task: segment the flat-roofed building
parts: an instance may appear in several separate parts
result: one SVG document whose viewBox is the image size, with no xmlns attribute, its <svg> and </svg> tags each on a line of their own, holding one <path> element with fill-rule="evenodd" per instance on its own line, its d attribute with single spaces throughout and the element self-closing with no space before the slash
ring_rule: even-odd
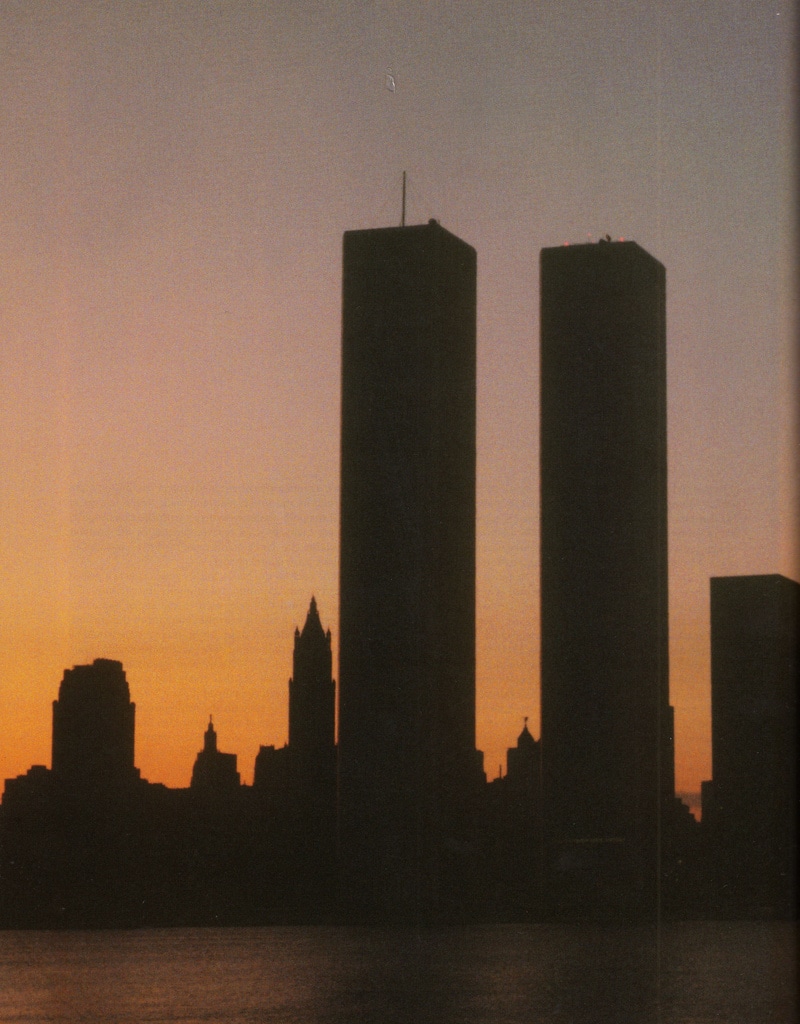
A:
<svg viewBox="0 0 800 1024">
<path fill-rule="evenodd" d="M 703 787 L 703 828 L 708 840 L 709 865 L 714 882 L 717 911 L 786 917 L 796 911 L 797 741 L 797 686 L 800 667 L 800 584 L 783 576 L 775 574 L 711 578 L 711 632 L 712 780 Z"/>
<path fill-rule="evenodd" d="M 558 907 L 579 911 L 593 908 L 645 914 L 655 909 L 660 815 L 674 795 L 674 759 L 668 677 L 666 291 L 664 267 L 635 242 L 605 242 L 548 248 L 541 251 L 541 364 L 540 459 L 541 481 L 541 729 L 544 820 L 549 888 Z"/>
</svg>

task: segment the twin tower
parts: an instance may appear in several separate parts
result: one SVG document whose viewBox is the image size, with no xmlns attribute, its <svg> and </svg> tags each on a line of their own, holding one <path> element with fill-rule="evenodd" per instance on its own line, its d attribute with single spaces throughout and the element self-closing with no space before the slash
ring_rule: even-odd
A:
<svg viewBox="0 0 800 1024">
<path fill-rule="evenodd" d="M 344 237 L 341 459 L 339 785 L 339 856 L 342 899 L 355 915 L 380 918 L 450 916 L 476 897 L 469 890 L 474 863 L 477 804 L 483 779 L 482 758 L 475 745 L 476 326 L 476 252 L 432 220 L 427 225 L 347 232 Z M 541 257 L 541 478 L 542 784 L 546 883 L 568 896 L 601 874 L 644 903 L 656 888 L 659 809 L 673 794 L 672 714 L 668 699 L 665 268 L 631 241 L 543 249 Z"/>
</svg>

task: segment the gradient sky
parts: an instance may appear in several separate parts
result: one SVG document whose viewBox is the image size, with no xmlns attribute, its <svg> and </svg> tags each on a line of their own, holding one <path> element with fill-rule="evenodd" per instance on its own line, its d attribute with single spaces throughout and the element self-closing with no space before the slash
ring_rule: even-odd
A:
<svg viewBox="0 0 800 1024">
<path fill-rule="evenodd" d="M 529 715 L 538 736 L 538 252 L 541 247 L 606 235 L 635 239 L 668 268 L 671 692 L 676 711 L 677 788 L 693 792 L 710 773 L 708 577 L 778 571 L 798 579 L 792 349 L 792 6 L 785 0 L 612 0 L 288 3 L 157 0 L 0 1 L 0 780 L 50 760 L 51 706 L 65 667 L 106 656 L 123 660 L 137 708 L 136 761 L 146 779 L 185 786 L 210 712 L 223 750 L 238 752 L 243 779 L 250 781 L 259 743 L 285 743 L 293 635 L 315 593 L 323 622 L 338 640 L 338 504 L 341 236 L 345 230 L 399 223 L 401 170 L 409 172 L 408 221 L 436 219 L 478 249 L 478 740 L 491 778 Z"/>
</svg>

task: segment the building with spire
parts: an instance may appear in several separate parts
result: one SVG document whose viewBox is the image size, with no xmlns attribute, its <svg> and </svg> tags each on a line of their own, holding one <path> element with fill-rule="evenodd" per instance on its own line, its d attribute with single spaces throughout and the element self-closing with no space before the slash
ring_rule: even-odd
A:
<svg viewBox="0 0 800 1024">
<path fill-rule="evenodd" d="M 528 718 L 525 716 L 523 728 L 517 740 L 516 746 L 508 748 L 506 778 L 508 786 L 512 791 L 521 795 L 521 799 L 533 809 L 538 817 L 540 800 L 540 743 L 533 737 L 528 728 Z"/>
<path fill-rule="evenodd" d="M 316 601 L 312 596 L 303 629 L 294 629 L 293 672 L 288 684 L 289 696 L 289 742 L 285 747 L 261 746 L 255 764 L 254 785 L 276 814 L 284 814 L 281 808 L 290 802 L 295 808 L 307 806 L 309 815 L 322 807 L 335 809 L 336 770 L 335 709 L 335 682 L 332 676 L 332 633 L 323 629 Z"/>
<path fill-rule="evenodd" d="M 217 735 L 213 725 L 213 720 L 211 716 L 204 737 L 204 747 L 197 755 L 193 768 L 190 788 L 197 793 L 223 795 L 238 791 L 240 784 L 240 777 L 237 767 L 237 754 L 219 752 L 217 745 Z"/>
<path fill-rule="evenodd" d="M 432 221 L 425 225 L 346 232 L 343 263 L 340 578 L 339 830 L 343 901 L 355 916 L 392 921 L 437 915 L 458 898 L 459 857 L 481 768 L 475 748 L 475 488 L 476 416 L 476 251 Z"/>
<path fill-rule="evenodd" d="M 281 897 L 313 918 L 325 914 L 335 896 L 336 838 L 336 787 L 335 682 L 332 676 L 331 631 L 323 628 L 315 598 L 312 597 L 303 629 L 295 628 L 292 676 L 289 680 L 289 743 L 282 747 L 260 746 L 255 765 L 253 792 L 269 834 L 273 860 L 281 876 Z"/>
<path fill-rule="evenodd" d="M 335 851 L 333 847 L 335 832 L 336 802 L 335 684 L 332 674 L 331 632 L 323 630 L 316 602 L 313 596 L 302 631 L 295 630 L 292 677 L 289 681 L 289 712 L 288 777 L 292 806 L 292 817 L 298 822 L 301 843 L 307 847 L 316 846 L 332 868 Z"/>
<path fill-rule="evenodd" d="M 298 761 L 308 765 L 317 764 L 332 767 L 335 755 L 335 683 L 332 676 L 331 632 L 323 630 L 315 598 L 312 596 L 303 630 L 295 629 L 293 660 L 293 674 L 289 682 L 289 746 L 293 755 Z"/>
<path fill-rule="evenodd" d="M 502 773 L 486 787 L 483 816 L 485 877 L 483 897 L 492 912 L 505 919 L 532 920 L 541 912 L 541 863 L 540 743 L 529 733 L 527 716 L 515 746 L 507 748 L 506 773 Z"/>
</svg>

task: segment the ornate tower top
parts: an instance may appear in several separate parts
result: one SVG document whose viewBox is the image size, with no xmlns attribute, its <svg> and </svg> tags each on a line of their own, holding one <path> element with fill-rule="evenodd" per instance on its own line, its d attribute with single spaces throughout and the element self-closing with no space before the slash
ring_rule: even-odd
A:
<svg viewBox="0 0 800 1024">
<path fill-rule="evenodd" d="M 529 747 L 535 745 L 536 743 L 528 728 L 528 716 L 524 716 L 524 722 L 523 729 L 518 738 L 517 745 L 519 747 L 527 746 Z"/>
<path fill-rule="evenodd" d="M 217 736 L 213 724 L 213 718 L 210 714 L 209 719 L 209 723 L 204 738 L 204 751 L 216 752 L 217 748 Z"/>
<path fill-rule="evenodd" d="M 293 676 L 289 683 L 289 746 L 297 752 L 304 751 L 310 756 L 312 751 L 322 752 L 326 758 L 334 743 L 335 702 L 332 672 L 331 632 L 323 629 L 315 599 L 313 595 L 302 632 L 295 631 Z"/>
<path fill-rule="evenodd" d="M 316 597 L 312 596 L 306 620 L 302 632 L 298 635 L 304 640 L 309 639 L 312 637 L 330 639 L 330 630 L 326 634 L 322 626 L 315 598 Z"/>
</svg>

